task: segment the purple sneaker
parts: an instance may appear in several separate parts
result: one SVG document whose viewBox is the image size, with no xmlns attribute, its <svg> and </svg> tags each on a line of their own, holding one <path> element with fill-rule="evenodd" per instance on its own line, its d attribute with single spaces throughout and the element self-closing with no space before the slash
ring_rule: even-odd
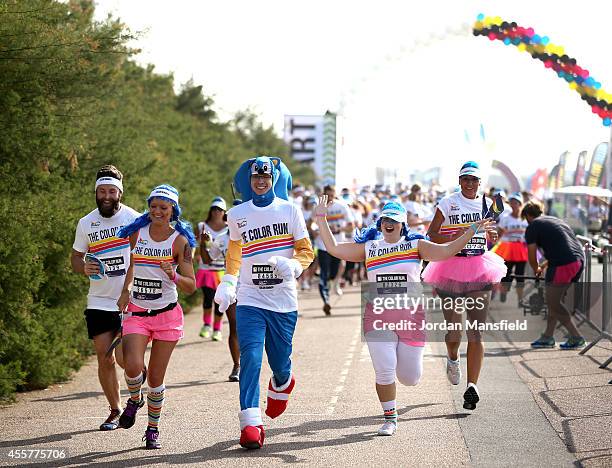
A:
<svg viewBox="0 0 612 468">
<path fill-rule="evenodd" d="M 126 407 L 121 415 L 119 419 L 119 425 L 121 428 L 128 429 L 134 425 L 137 411 L 144 406 L 144 398 L 141 392 L 141 397 L 139 402 L 134 402 L 132 399 L 128 399 Z"/>
<path fill-rule="evenodd" d="M 159 432 L 156 428 L 148 427 L 142 440 L 146 442 L 146 449 L 160 449 L 161 445 L 158 440 Z"/>
</svg>

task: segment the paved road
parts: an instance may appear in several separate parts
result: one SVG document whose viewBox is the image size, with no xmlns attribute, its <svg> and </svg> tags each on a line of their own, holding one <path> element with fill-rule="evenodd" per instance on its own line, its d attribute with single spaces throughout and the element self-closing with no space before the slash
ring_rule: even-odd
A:
<svg viewBox="0 0 612 468">
<path fill-rule="evenodd" d="M 374 392 L 374 375 L 367 349 L 360 336 L 359 289 L 349 289 L 342 298 L 337 298 L 332 317 L 323 317 L 316 293 L 303 294 L 293 356 L 298 385 L 287 412 L 275 421 L 266 418 L 266 446 L 260 451 L 245 451 L 238 446 L 238 385 L 225 381 L 231 367 L 227 344 L 201 340 L 197 335 L 200 317 L 195 311 L 186 316 L 186 336 L 175 352 L 166 382 L 168 389 L 161 425 L 162 451 L 145 451 L 141 440 L 146 424 L 146 412 L 142 411 L 133 429 L 101 433 L 95 429 L 108 413 L 97 383 L 95 365 L 91 362 L 81 370 L 71 382 L 19 396 L 18 403 L 0 410 L 3 422 L 0 440 L 0 464 L 12 464 L 6 455 L 10 449 L 65 448 L 69 455 L 68 459 L 45 464 L 49 466 L 105 465 L 130 466 L 176 464 L 231 466 L 276 465 L 295 462 L 307 466 L 359 466 L 396 464 L 402 466 L 574 466 L 576 459 L 540 407 L 527 379 L 517 372 L 517 352 L 499 343 L 487 343 L 486 367 L 479 384 L 483 400 L 474 413 L 463 410 L 461 404 L 463 386 L 453 387 L 447 382 L 444 370 L 444 345 L 437 342 L 427 345 L 422 383 L 415 387 L 398 387 L 399 429 L 395 437 L 376 437 L 381 411 Z M 610 379 L 610 374 L 603 371 L 590 377 L 598 382 Z M 270 374 L 265 366 L 261 381 L 265 386 Z M 600 431 L 599 438 L 607 438 L 606 431 Z"/>
</svg>

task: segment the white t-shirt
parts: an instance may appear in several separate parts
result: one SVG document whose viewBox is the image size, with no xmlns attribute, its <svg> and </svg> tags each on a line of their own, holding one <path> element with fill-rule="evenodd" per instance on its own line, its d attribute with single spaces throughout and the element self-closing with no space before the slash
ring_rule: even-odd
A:
<svg viewBox="0 0 612 468">
<path fill-rule="evenodd" d="M 498 222 L 498 226 L 505 231 L 504 232 L 500 240 L 503 242 L 525 242 L 525 231 L 528 225 L 527 221 L 520 218 L 516 218 L 512 216 L 511 212 L 505 216 L 502 216 Z"/>
<path fill-rule="evenodd" d="M 267 260 L 274 255 L 292 259 L 294 252 L 294 241 L 309 237 L 302 214 L 299 208 L 292 203 L 276 197 L 272 203 L 266 207 L 257 207 L 250 201 L 234 207 L 227 213 L 230 238 L 233 241 L 240 241 L 242 245 L 242 259 L 240 273 L 240 286 L 236 302 L 240 305 L 248 305 L 277 312 L 291 312 L 297 310 L 297 292 L 295 280 L 286 281 L 272 273 L 272 267 L 268 265 Z"/>
<path fill-rule="evenodd" d="M 198 225 L 198 232 L 202 233 L 204 229 L 210 233 L 211 241 L 214 242 L 218 236 L 225 234 L 228 230 L 227 226 L 217 231 L 213 230 L 206 222 L 199 222 Z M 224 261 L 217 261 L 211 254 L 211 258 L 213 261 L 209 264 L 205 264 L 200 258 L 198 265 L 198 269 L 219 271 L 224 269 Z"/>
<path fill-rule="evenodd" d="M 407 240 L 403 237 L 399 242 L 392 244 L 387 243 L 382 239 L 365 242 L 366 262 L 365 260 L 368 282 L 376 284 L 378 294 L 402 294 L 415 291 L 415 287 L 420 288 L 421 259 L 418 252 L 418 239 Z"/>
<path fill-rule="evenodd" d="M 209 255 L 213 261 L 221 263 L 225 266 L 225 260 L 226 254 L 229 244 L 230 237 L 229 236 L 229 230 L 225 229 L 222 233 L 216 236 L 214 240 L 211 244 L 209 250 Z"/>
<path fill-rule="evenodd" d="M 450 236 L 454 235 L 461 229 L 469 227 L 473 223 L 482 219 L 482 195 L 478 195 L 475 199 L 467 199 L 460 191 L 451 194 L 443 198 L 438 204 L 437 209 L 444 215 L 444 219 L 440 228 L 439 234 Z M 487 249 L 486 233 L 482 232 L 477 232 L 468 243 L 457 255 L 460 256 L 470 256 L 481 255 L 485 253 Z M 491 204 L 490 200 L 487 204 L 487 209 Z"/>
<path fill-rule="evenodd" d="M 120 228 L 131 223 L 135 219 L 141 214 L 126 205 L 121 204 L 118 212 L 110 218 L 102 217 L 97 208 L 79 220 L 72 249 L 82 253 L 92 253 L 105 263 L 106 276 L 100 280 L 90 280 L 90 285 L 87 304 L 87 309 L 94 309 L 114 311 L 119 310 L 116 303 L 122 291 L 126 273 L 130 263 L 130 238 L 117 238 L 116 235 Z"/>
<path fill-rule="evenodd" d="M 353 215 L 349 206 L 345 202 L 335 199 L 328 207 L 328 213 L 326 218 L 329 226 L 337 242 L 344 242 L 347 240 L 345 232 L 346 227 L 349 222 L 354 222 Z M 320 250 L 326 251 L 325 246 L 320 236 L 318 236 L 315 241 L 316 247 Z"/>
</svg>

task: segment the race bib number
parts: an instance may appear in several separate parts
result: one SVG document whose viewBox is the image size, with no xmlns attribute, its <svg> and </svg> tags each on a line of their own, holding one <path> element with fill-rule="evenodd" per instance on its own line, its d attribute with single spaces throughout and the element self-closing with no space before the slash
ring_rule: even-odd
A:
<svg viewBox="0 0 612 468">
<path fill-rule="evenodd" d="M 252 280 L 253 284 L 258 286 L 262 289 L 270 289 L 274 286 L 282 283 L 283 279 L 277 276 L 273 272 L 273 268 L 269 265 L 252 265 Z"/>
<path fill-rule="evenodd" d="M 472 237 L 466 246 L 460 251 L 463 256 L 475 256 L 482 255 L 486 250 L 486 239 L 483 237 Z"/>
<path fill-rule="evenodd" d="M 108 277 L 124 276 L 126 273 L 123 255 L 119 257 L 115 257 L 105 258 L 101 259 L 105 266 L 105 272 Z"/>
<path fill-rule="evenodd" d="M 376 276 L 376 285 L 378 294 L 403 294 L 407 292 L 407 274 L 380 274 Z"/>
<path fill-rule="evenodd" d="M 162 281 L 155 279 L 150 279 L 134 278 L 133 285 L 132 294 L 135 299 L 140 300 L 154 300 L 158 299 L 162 297 Z"/>
</svg>

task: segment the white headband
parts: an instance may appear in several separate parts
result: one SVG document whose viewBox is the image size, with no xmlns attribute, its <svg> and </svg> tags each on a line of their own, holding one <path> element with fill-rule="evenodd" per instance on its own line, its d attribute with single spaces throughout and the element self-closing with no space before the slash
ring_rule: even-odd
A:
<svg viewBox="0 0 612 468">
<path fill-rule="evenodd" d="M 118 179 L 109 176 L 105 176 L 96 180 L 95 187 L 96 190 L 100 185 L 112 185 L 116 187 L 121 191 L 123 192 L 123 188 L 122 181 Z"/>
<path fill-rule="evenodd" d="M 154 189 L 153 190 L 148 198 L 148 200 L 155 198 L 161 197 L 169 199 L 173 202 L 178 205 L 179 201 L 179 197 L 177 192 L 171 190 L 163 186 L 159 186 Z"/>
</svg>

